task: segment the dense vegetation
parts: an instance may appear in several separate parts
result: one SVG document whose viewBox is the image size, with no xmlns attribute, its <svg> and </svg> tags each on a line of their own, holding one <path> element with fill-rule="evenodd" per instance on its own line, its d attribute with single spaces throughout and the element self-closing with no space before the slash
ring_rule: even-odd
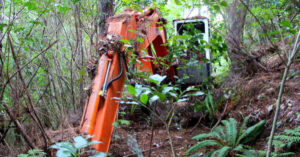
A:
<svg viewBox="0 0 300 157">
<path fill-rule="evenodd" d="M 147 114 L 145 124 L 155 130 L 155 122 L 160 121 L 160 129 L 166 130 L 170 149 L 170 156 L 177 156 L 174 149 L 172 133 L 174 124 L 179 131 L 192 126 L 181 123 L 182 115 L 192 115 L 197 114 L 197 120 L 191 130 L 198 130 L 199 135 L 193 138 L 201 141 L 197 144 L 192 143 L 190 148 L 183 150 L 186 156 L 190 153 L 223 156 L 240 156 L 258 153 L 271 156 L 299 154 L 299 141 L 300 107 L 299 90 L 300 60 L 299 56 L 300 0 L 199 0 L 88 0 L 0 0 L 0 137 L 0 155 L 21 156 L 37 156 L 54 155 L 52 148 L 57 149 L 57 153 L 69 153 L 69 156 L 79 156 L 88 152 L 86 147 L 98 141 L 87 141 L 91 137 L 74 136 L 73 142 L 57 142 L 49 131 L 57 130 L 55 137 L 69 127 L 78 127 L 91 81 L 87 68 L 92 59 L 100 57 L 97 51 L 97 44 L 100 36 L 105 30 L 106 19 L 129 8 L 142 12 L 147 5 L 159 10 L 162 16 L 169 21 L 165 25 L 167 31 L 168 41 L 166 45 L 170 54 L 165 58 L 161 58 L 163 64 L 165 60 L 171 62 L 177 58 L 185 57 L 184 50 L 199 51 L 210 50 L 212 57 L 209 61 L 213 66 L 213 75 L 205 80 L 203 84 L 186 88 L 180 86 L 180 78 L 174 85 L 165 81 L 165 75 L 152 75 L 129 70 L 128 77 L 136 83 L 126 82 L 123 101 L 131 103 L 130 109 L 119 113 L 119 118 L 114 124 L 117 129 L 125 125 L 133 125 L 127 116 L 146 109 Z M 187 18 L 191 14 L 196 12 L 203 13 L 203 9 L 207 9 L 206 14 L 210 20 L 211 37 L 209 42 L 200 39 L 201 44 L 194 46 L 194 42 L 199 40 L 196 29 L 191 26 L 190 32 L 182 35 L 176 35 L 171 20 L 182 18 Z M 256 116 L 263 114 L 261 110 L 251 110 L 252 118 L 240 118 L 235 115 L 235 109 L 245 111 L 242 107 L 251 105 L 268 99 L 262 106 L 272 113 L 266 116 Z M 265 81 L 258 89 L 247 90 L 246 84 L 257 81 L 258 76 L 266 76 Z M 143 154 L 135 138 L 128 138 L 133 139 L 134 147 L 131 151 L 139 156 Z M 188 102 L 190 110 L 180 111 L 177 105 L 183 102 Z M 184 58 L 184 64 L 188 65 L 193 64 L 194 60 Z M 272 78 L 275 83 L 275 89 L 268 88 L 264 85 L 272 84 Z M 129 64 L 135 63 L 136 56 L 129 57 Z M 264 141 L 263 145 L 256 145 L 254 141 Z M 121 41 L 128 45 L 132 41 Z M 275 79 L 268 76 L 280 76 Z M 203 129 L 212 131 L 203 133 Z M 165 69 L 169 65 L 162 64 Z M 152 143 L 151 137 L 150 148 L 150 155 Z M 99 156 L 107 155 L 100 152 Z M 264 92 L 272 94 L 260 94 Z M 200 149 L 204 147 L 208 150 Z"/>
</svg>

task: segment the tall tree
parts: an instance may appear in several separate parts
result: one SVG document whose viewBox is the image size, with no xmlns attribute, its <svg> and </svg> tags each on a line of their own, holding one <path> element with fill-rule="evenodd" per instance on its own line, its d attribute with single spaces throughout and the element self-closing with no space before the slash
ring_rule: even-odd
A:
<svg viewBox="0 0 300 157">
<path fill-rule="evenodd" d="M 242 7 L 241 6 L 240 8 L 241 4 L 239 0 L 235 0 L 227 6 L 228 30 L 227 37 L 229 52 L 229 56 L 231 60 L 232 64 L 232 69 L 234 73 L 243 73 L 246 68 L 244 63 L 245 61 L 245 57 L 247 56 L 241 49 L 242 38 L 245 20 L 246 18 L 247 10 Z"/>
<path fill-rule="evenodd" d="M 100 13 L 99 30 L 99 34 L 103 34 L 106 28 L 106 20 L 111 16 L 113 16 L 114 12 L 114 0 L 100 0 L 99 13 Z"/>
</svg>

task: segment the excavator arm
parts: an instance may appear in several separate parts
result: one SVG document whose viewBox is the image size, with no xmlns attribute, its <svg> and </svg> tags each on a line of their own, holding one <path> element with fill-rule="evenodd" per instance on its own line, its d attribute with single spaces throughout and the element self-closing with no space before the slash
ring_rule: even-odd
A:
<svg viewBox="0 0 300 157">
<path fill-rule="evenodd" d="M 126 46 L 120 46 L 122 47 L 118 50 L 111 48 L 101 56 L 98 62 L 97 72 L 93 81 L 92 90 L 87 102 L 86 102 L 80 127 L 80 131 L 93 136 L 92 140 L 100 141 L 100 144 L 95 144 L 94 146 L 97 151 L 108 152 L 109 147 L 113 131 L 113 124 L 116 118 L 126 76 L 126 60 L 130 57 L 130 53 L 125 58 L 125 50 Z M 108 24 L 107 36 L 118 36 L 122 39 L 127 40 L 133 39 L 135 42 L 139 37 L 140 41 L 134 43 L 134 53 L 138 55 L 138 59 L 139 61 L 136 67 L 141 70 L 153 73 L 157 73 L 158 65 L 153 63 L 156 57 L 163 57 L 168 55 L 167 48 L 164 44 L 166 43 L 166 33 L 162 24 L 164 21 L 157 10 L 153 9 L 149 9 L 141 13 L 131 10 L 126 10 L 122 13 L 109 19 Z M 171 67 L 168 71 L 168 76 L 172 81 L 174 74 L 174 69 Z M 155 53 L 151 51 L 154 47 Z"/>
</svg>

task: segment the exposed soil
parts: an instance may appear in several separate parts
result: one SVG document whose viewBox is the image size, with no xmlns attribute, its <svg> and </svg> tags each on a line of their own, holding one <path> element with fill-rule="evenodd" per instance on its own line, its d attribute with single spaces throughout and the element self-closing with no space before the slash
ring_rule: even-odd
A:
<svg viewBox="0 0 300 157">
<path fill-rule="evenodd" d="M 216 114 L 217 118 L 221 116 L 223 120 L 233 116 L 240 123 L 245 116 L 249 116 L 249 126 L 256 123 L 261 120 L 266 120 L 265 130 L 256 141 L 252 143 L 253 147 L 260 150 L 266 150 L 266 140 L 270 132 L 275 109 L 275 104 L 278 94 L 278 90 L 281 80 L 283 68 L 279 70 L 268 73 L 262 72 L 256 74 L 250 78 L 243 78 L 232 76 L 219 88 L 214 90 L 214 96 L 215 102 L 223 98 L 221 102 L 219 110 Z M 154 127 L 152 128 L 146 114 L 142 113 L 130 114 L 129 113 L 125 116 L 119 115 L 120 119 L 126 119 L 131 121 L 131 125 L 121 125 L 120 128 L 115 128 L 113 138 L 111 143 L 110 152 L 114 157 L 123 156 L 127 157 L 134 156 L 140 151 L 145 156 L 149 155 L 151 146 L 151 156 L 157 156 L 166 157 L 171 156 L 172 153 L 167 132 L 163 125 L 154 122 Z M 177 127 L 178 123 L 181 124 L 180 121 L 174 121 L 171 127 L 170 132 L 175 152 L 177 156 L 183 156 L 187 149 L 195 143 L 191 138 L 197 134 L 210 131 L 217 119 L 213 120 L 202 116 L 205 115 L 200 113 L 190 114 L 186 114 L 194 111 L 182 109 L 180 112 L 182 116 L 177 118 L 189 121 L 195 120 L 195 114 L 202 118 L 200 124 L 196 127 L 194 122 L 186 128 Z M 278 121 L 278 128 L 276 133 L 279 133 L 286 129 L 293 128 L 300 125 L 300 76 L 292 76 L 287 80 L 282 101 L 281 110 Z M 53 143 L 61 141 L 71 141 L 72 138 L 79 135 L 78 126 L 80 115 L 76 115 L 74 122 L 67 122 L 71 125 L 67 125 L 62 129 L 55 131 L 48 130 L 47 132 Z M 195 101 L 200 101 L 204 98 L 198 97 L 192 97 L 186 105 L 192 104 Z M 291 70 L 300 71 L 300 63 L 298 62 L 292 66 Z M 292 151 L 296 152 L 295 157 L 300 156 L 300 147 L 295 146 Z M 129 105 L 121 104 L 119 110 L 126 110 Z M 49 154 L 55 154 L 52 150 Z M 220 114 L 224 111 L 224 114 Z"/>
<path fill-rule="evenodd" d="M 278 90 L 281 80 L 282 70 L 270 73 L 261 72 L 256 74 L 254 77 L 241 79 L 242 78 L 234 77 L 228 78 L 225 84 L 219 89 L 215 91 L 215 95 L 216 99 L 223 95 L 228 96 L 227 100 L 222 103 L 219 111 L 221 112 L 227 102 L 227 106 L 223 119 L 232 117 L 238 120 L 236 121 L 242 122 L 243 117 L 249 116 L 249 126 L 254 124 L 261 120 L 266 120 L 265 130 L 256 141 L 252 143 L 253 147 L 260 150 L 266 150 L 266 139 L 269 135 L 273 119 L 275 108 L 275 104 L 278 94 Z M 137 115 L 134 122 L 129 126 L 122 126 L 119 128 L 115 129 L 115 131 L 110 150 L 113 156 L 137 156 L 136 154 L 137 144 L 136 146 L 128 141 L 136 141 L 139 149 L 146 156 L 148 156 L 151 147 L 151 156 L 162 156 L 166 157 L 171 156 L 171 151 L 167 132 L 166 131 L 163 126 L 158 127 L 154 127 L 152 144 L 150 144 L 152 133 L 152 129 L 145 119 L 143 120 L 144 115 Z M 277 132 L 278 133 L 286 129 L 300 126 L 300 115 L 296 113 L 300 111 L 300 76 L 295 76 L 287 80 L 282 103 Z M 208 132 L 211 130 L 206 126 L 200 124 L 196 129 L 190 128 L 178 130 L 173 127 L 170 132 L 173 142 L 173 144 L 176 155 L 180 156 L 184 156 L 185 151 L 192 145 L 196 143 L 196 141 L 191 140 L 191 137 L 203 132 Z M 298 62 L 290 69 L 296 71 L 300 70 L 300 63 Z M 296 147 L 292 150 L 296 152 L 296 156 L 300 156 L 300 149 Z M 202 119 L 202 123 L 206 123 L 208 122 Z"/>
</svg>

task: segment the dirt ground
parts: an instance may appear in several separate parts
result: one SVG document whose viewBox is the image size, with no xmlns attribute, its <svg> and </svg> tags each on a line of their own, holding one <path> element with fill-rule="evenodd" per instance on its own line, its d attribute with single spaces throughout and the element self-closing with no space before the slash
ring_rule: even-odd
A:
<svg viewBox="0 0 300 157">
<path fill-rule="evenodd" d="M 233 92 L 229 98 L 221 104 L 220 110 L 223 111 L 225 105 L 227 106 L 225 113 L 222 119 L 232 117 L 241 123 L 244 116 L 249 116 L 249 126 L 262 120 L 266 120 L 265 130 L 260 136 L 252 145 L 255 148 L 261 150 L 266 150 L 266 139 L 269 135 L 273 119 L 275 108 L 275 104 L 282 75 L 282 69 L 277 71 L 268 73 L 264 72 L 257 73 L 254 77 L 241 79 L 231 78 L 219 89 L 215 91 L 215 95 L 221 94 L 228 95 L 228 88 Z M 116 129 L 115 130 L 110 150 L 113 156 L 126 156 L 124 157 L 136 156 L 137 150 L 141 151 L 145 156 L 148 156 L 151 148 L 151 156 L 167 157 L 171 155 L 171 151 L 167 131 L 162 127 L 154 127 L 152 141 L 151 143 L 152 127 L 147 124 L 146 120 L 139 120 L 138 122 L 134 122 L 127 126 L 122 126 Z M 287 79 L 281 106 L 281 111 L 279 117 L 279 126 L 277 132 L 282 132 L 284 129 L 293 128 L 300 125 L 300 76 L 294 76 Z M 184 156 L 185 151 L 192 145 L 197 142 L 190 138 L 202 132 L 207 132 L 211 129 L 201 123 L 198 127 L 194 128 L 192 127 L 179 130 L 173 128 L 170 132 L 172 139 L 175 152 L 177 156 Z M 295 71 L 300 70 L 300 63 L 297 63 L 290 69 Z M 296 153 L 295 157 L 300 156 L 300 147 L 292 148 Z"/>
<path fill-rule="evenodd" d="M 232 76 L 219 88 L 214 90 L 214 99 L 218 99 L 223 96 L 228 97 L 220 103 L 219 113 L 225 111 L 221 118 L 224 119 L 231 117 L 235 118 L 238 122 L 242 122 L 244 116 L 249 116 L 249 126 L 256 123 L 261 120 L 266 120 L 265 130 L 256 141 L 252 143 L 253 147 L 260 150 L 266 150 L 266 139 L 269 135 L 274 114 L 278 90 L 281 80 L 283 68 L 269 73 L 261 72 L 256 74 L 250 78 L 241 78 Z M 144 156 L 161 157 L 168 157 L 172 155 L 169 138 L 165 128 L 161 125 L 156 125 L 152 128 L 144 114 L 135 114 L 132 118 L 130 115 L 123 117 L 119 115 L 119 119 L 125 119 L 130 120 L 131 125 L 122 125 L 115 129 L 109 152 L 115 157 L 131 157 L 138 156 L 136 152 L 141 152 Z M 285 129 L 293 128 L 300 125 L 300 76 L 291 76 L 287 80 L 282 101 L 277 133 L 281 132 Z M 194 127 L 195 123 L 186 128 L 178 129 L 174 121 L 170 131 L 174 150 L 177 156 L 183 156 L 187 149 L 195 143 L 191 138 L 200 133 L 209 132 L 213 125 L 218 120 L 219 114 L 213 123 L 207 118 L 203 118 L 197 127 Z M 53 142 L 64 141 L 70 140 L 79 134 L 78 127 L 79 121 L 76 119 L 76 123 L 70 122 L 66 128 L 54 131 L 49 130 L 47 131 Z M 295 157 L 300 157 L 300 147 L 295 146 L 292 151 L 296 152 Z M 300 62 L 297 62 L 290 70 L 300 71 Z M 196 101 L 197 98 L 192 98 L 190 102 Z M 121 104 L 120 109 L 125 107 Z M 54 156 L 55 152 L 50 153 Z M 182 112 L 191 112 L 182 110 Z M 79 114 L 76 117 L 80 119 Z M 187 117 L 178 117 L 182 119 Z"/>
</svg>

